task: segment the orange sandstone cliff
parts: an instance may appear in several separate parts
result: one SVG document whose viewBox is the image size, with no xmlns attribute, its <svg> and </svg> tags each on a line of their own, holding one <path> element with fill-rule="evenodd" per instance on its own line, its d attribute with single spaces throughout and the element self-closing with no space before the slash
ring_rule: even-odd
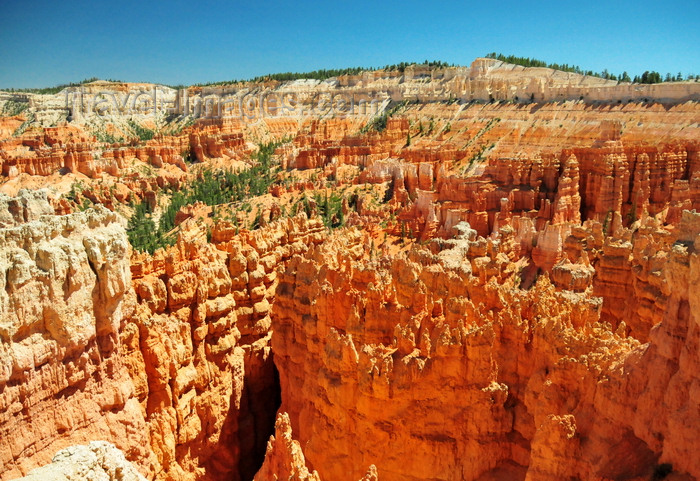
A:
<svg viewBox="0 0 700 481">
<path fill-rule="evenodd" d="M 472 229 L 448 242 L 434 242 L 393 259 L 368 259 L 362 255 L 367 239 L 358 234 L 335 237 L 289 264 L 281 279 L 274 310 L 272 346 L 280 372 L 283 411 L 287 411 L 308 463 L 325 479 L 356 479 L 367 464 L 375 463 L 381 479 L 647 479 L 664 462 L 693 477 L 700 475 L 691 438 L 700 428 L 696 397 L 698 325 L 693 304 L 696 294 L 700 215 L 687 214 L 663 262 L 661 298 L 667 299 L 645 345 L 627 334 L 625 328 L 600 321 L 604 298 L 595 296 L 591 285 L 583 292 L 557 288 L 544 276 L 526 290 L 518 288 L 517 271 L 509 260 L 512 244 L 490 239 L 486 257 L 469 256 L 480 240 Z M 634 234 L 629 242 L 633 248 L 664 249 L 647 234 Z M 634 271 L 638 263 L 631 257 L 625 260 Z"/>
<path fill-rule="evenodd" d="M 10 227 L 3 229 L 3 259 L 6 269 L 2 293 L 3 344 L 2 437 L 3 479 L 10 479 L 39 464 L 46 463 L 61 448 L 95 439 L 109 439 L 146 475 L 163 479 L 198 479 L 206 472 L 207 479 L 250 479 L 259 465 L 254 453 L 264 454 L 267 438 L 257 433 L 271 432 L 279 396 L 269 343 L 269 300 L 276 286 L 274 267 L 321 238 L 320 224 L 302 217 L 280 221 L 241 240 L 222 226 L 216 231 L 217 244 L 207 244 L 205 232 L 192 221 L 173 248 L 154 257 L 136 257 L 129 268 L 129 249 L 122 220 L 105 209 L 63 216 L 45 215 L 50 209 L 45 194 L 32 197 L 26 190 L 23 197 L 6 201 L 10 204 L 37 204 L 41 211 L 26 208 L 13 217 L 4 211 Z"/>
<path fill-rule="evenodd" d="M 697 439 L 700 434 L 700 290 L 700 109 L 698 84 L 686 81 L 643 87 L 544 69 L 528 69 L 479 58 L 469 67 L 366 72 L 327 83 L 300 81 L 188 88 L 192 101 L 254 89 L 306 98 L 323 91 L 378 100 L 373 110 L 330 118 L 311 109 L 290 117 L 179 119 L 144 139 L 128 129 L 134 121 L 156 129 L 153 117 L 112 112 L 98 120 L 96 112 L 69 111 L 58 96 L 1 93 L 0 100 L 27 104 L 18 115 L 0 118 L 0 479 L 78 476 L 90 470 L 111 479 L 187 480 L 596 480 L 700 479 Z M 179 193 L 186 197 L 210 172 L 241 172 L 258 167 L 264 148 L 270 148 L 270 171 L 214 202 L 202 195 L 169 212 Z M 166 246 L 148 253 L 129 241 L 140 205 L 152 230 L 171 214 Z M 85 85 L 84 94 L 103 90 L 122 94 L 151 85 L 99 82 Z M 184 109 L 173 89 L 157 86 L 176 109 Z"/>
</svg>

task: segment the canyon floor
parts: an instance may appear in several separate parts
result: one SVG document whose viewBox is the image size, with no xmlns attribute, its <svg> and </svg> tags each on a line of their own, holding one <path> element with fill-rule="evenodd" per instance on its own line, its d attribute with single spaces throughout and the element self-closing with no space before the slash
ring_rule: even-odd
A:
<svg viewBox="0 0 700 481">
<path fill-rule="evenodd" d="M 0 435 L 0 479 L 53 480 L 102 479 L 177 481 L 317 480 L 348 481 L 486 480 L 692 481 L 700 474 L 700 82 L 631 85 L 542 68 L 525 68 L 479 58 L 469 67 L 365 72 L 322 81 L 263 82 L 174 89 L 155 85 L 95 82 L 53 95 L 0 92 Z M 208 108 L 218 109 L 225 95 L 254 102 L 234 116 L 204 115 Z M 139 114 L 98 99 L 127 98 L 135 91 L 146 98 Z M 354 111 L 333 110 L 334 95 L 362 100 Z M 296 103 L 285 114 L 271 99 L 292 96 Z M 158 92 L 173 110 L 164 112 L 149 92 Z"/>
</svg>

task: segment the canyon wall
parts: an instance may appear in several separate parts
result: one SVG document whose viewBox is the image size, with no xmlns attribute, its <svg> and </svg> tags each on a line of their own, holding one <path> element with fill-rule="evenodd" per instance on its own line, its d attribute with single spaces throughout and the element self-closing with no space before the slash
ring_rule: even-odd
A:
<svg viewBox="0 0 700 481">
<path fill-rule="evenodd" d="M 339 96 L 356 102 L 357 111 L 376 108 L 371 102 L 381 103 L 387 100 L 429 102 L 455 100 L 466 101 L 557 102 L 571 100 L 584 100 L 588 102 L 655 101 L 677 103 L 699 99 L 698 85 L 693 81 L 652 84 L 636 84 L 615 81 L 545 68 L 524 67 L 486 58 L 477 58 L 467 67 L 449 67 L 437 69 L 423 66 L 409 66 L 403 72 L 382 70 L 342 76 L 324 81 L 300 80 L 285 82 L 271 81 L 258 84 L 221 85 L 190 89 L 187 96 L 180 94 L 175 98 L 173 110 L 181 114 L 196 108 L 224 111 L 225 106 L 219 106 L 221 96 L 228 96 L 232 99 L 241 99 L 233 111 L 236 115 L 257 118 L 258 113 L 240 109 L 251 109 L 244 103 L 249 99 L 258 97 L 260 87 L 277 96 L 277 106 L 293 106 L 291 102 L 285 103 L 286 96 L 293 96 L 294 100 L 309 103 L 319 99 L 313 95 L 321 93 Z M 359 101 L 367 102 L 360 106 Z"/>
<path fill-rule="evenodd" d="M 275 267 L 322 239 L 322 223 L 301 217 L 270 223 L 265 229 L 252 233 L 221 224 L 216 227 L 213 244 L 207 242 L 206 229 L 193 219 L 185 223 L 176 246 L 152 256 L 135 255 L 129 266 L 130 250 L 121 217 L 103 208 L 64 216 L 54 216 L 45 192 L 23 191 L 19 198 L 0 197 L 2 228 L 3 287 L 0 291 L 2 402 L 1 435 L 2 479 L 11 479 L 49 461 L 61 448 L 98 439 L 113 443 L 150 479 L 222 479 L 251 479 L 261 464 L 280 398 L 269 343 L 269 310 L 276 286 Z"/>
<path fill-rule="evenodd" d="M 206 227 L 193 219 L 186 221 L 173 248 L 157 251 L 155 256 L 135 255 L 132 261 L 134 288 L 139 302 L 131 323 L 122 331 L 123 353 L 129 360 L 129 370 L 137 386 L 137 395 L 145 411 L 151 446 L 155 453 L 160 472 L 158 479 L 251 479 L 262 462 L 268 437 L 273 431 L 275 413 L 279 404 L 279 390 L 269 342 L 270 308 L 277 283 L 275 268 L 323 238 L 323 228 L 319 221 L 301 216 L 274 222 L 259 231 L 238 233 L 233 225 L 222 222 L 215 227 L 208 244 Z"/>
<path fill-rule="evenodd" d="M 263 117 L 325 115 L 329 110 L 319 110 L 320 95 L 342 98 L 345 104 L 335 104 L 335 113 L 371 116 L 382 110 L 389 101 L 445 102 L 500 101 L 527 103 L 558 102 L 577 100 L 592 102 L 646 102 L 679 103 L 700 100 L 699 83 L 691 81 L 668 82 L 656 84 L 633 84 L 544 68 L 523 67 L 488 58 L 476 58 L 469 67 L 450 67 L 438 69 L 419 65 L 407 67 L 403 72 L 378 70 L 324 80 L 264 81 L 190 87 L 177 90 L 158 84 L 97 81 L 65 89 L 53 95 L 26 93 L 0 92 L 0 110 L 9 100 L 28 109 L 23 115 L 33 124 L 49 128 L 68 121 L 99 130 L 104 128 L 105 118 L 114 124 L 113 132 L 128 130 L 127 117 L 152 122 L 158 117 L 171 115 L 213 119 L 234 118 L 246 123 L 258 123 Z M 304 113 L 299 108 L 302 104 L 306 107 Z"/>
<path fill-rule="evenodd" d="M 310 480 L 602 480 L 697 479 L 700 472 L 694 449 L 700 428 L 698 362 L 700 207 L 700 84 L 687 82 L 635 87 L 546 69 L 526 69 L 479 58 L 468 68 L 365 73 L 326 80 L 188 88 L 188 101 L 268 89 L 313 101 L 314 95 L 344 93 L 376 99 L 378 111 L 328 118 L 311 111 L 297 117 L 272 115 L 255 119 L 206 118 L 167 127 L 151 139 L 128 138 L 109 143 L 135 119 L 155 129 L 152 117 L 118 111 L 70 117 L 60 96 L 0 95 L 0 101 L 28 102 L 25 112 L 0 119 L 0 192 L 0 231 L 0 480 L 10 480 L 52 460 L 79 459 L 115 477 L 100 457 L 112 447 L 69 448 L 98 440 L 113 444 L 146 480 L 200 480 L 301 479 Z M 198 200 L 178 209 L 166 235 L 177 242 L 152 254 L 138 253 L 128 244 L 125 219 L 143 205 L 154 229 L 177 193 L 186 194 L 210 171 L 249 169 L 268 147 L 270 177 L 236 185 L 244 195 Z M 85 86 L 84 94 L 138 92 L 152 85 L 99 83 Z M 184 92 L 160 89 L 161 102 L 184 109 Z M 28 476 L 57 472 L 51 466 Z"/>
<path fill-rule="evenodd" d="M 109 439 L 146 470 L 154 463 L 146 434 L 146 424 L 120 346 L 120 327 L 134 308 L 128 255 L 130 250 L 121 217 L 103 208 L 66 216 L 40 215 L 52 212 L 45 195 L 32 198 L 26 193 L 18 199 L 3 198 L 0 204 L 24 206 L 15 210 L 14 223 L 1 229 L 0 280 L 0 461 L 2 480 L 17 477 L 35 466 L 48 462 L 60 448 L 97 439 Z M 6 210 L 0 217 L 9 217 Z"/>
<path fill-rule="evenodd" d="M 540 276 L 528 290 L 518 289 L 520 273 L 513 257 L 512 235 L 489 240 L 486 253 L 478 247 L 483 241 L 468 227 L 455 241 L 436 241 L 393 259 L 366 257 L 368 239 L 357 233 L 339 234 L 305 255 L 294 258 L 282 275 L 274 308 L 272 345 L 280 373 L 283 411 L 288 412 L 293 430 L 303 447 L 307 462 L 324 479 L 356 479 L 367 464 L 376 464 L 379 478 L 400 480 L 569 479 L 647 479 L 666 462 L 679 473 L 700 477 L 700 467 L 689 451 L 695 443 L 688 437 L 700 429 L 697 407 L 697 373 L 698 323 L 691 304 L 696 291 L 700 216 L 686 213 L 672 245 L 653 243 L 654 224 L 627 240 L 633 249 L 667 253 L 662 267 L 663 295 L 668 298 L 644 345 L 621 328 L 601 321 L 601 308 L 608 290 L 596 298 L 590 288 L 579 292 L 555 287 L 546 276 Z M 631 256 L 622 260 L 636 271 L 636 263 Z"/>
</svg>

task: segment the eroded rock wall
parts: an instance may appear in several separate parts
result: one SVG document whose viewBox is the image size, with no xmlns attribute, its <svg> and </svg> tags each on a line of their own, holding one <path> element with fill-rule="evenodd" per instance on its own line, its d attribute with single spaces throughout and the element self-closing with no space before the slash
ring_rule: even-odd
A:
<svg viewBox="0 0 700 481">
<path fill-rule="evenodd" d="M 277 283 L 276 269 L 294 255 L 304 252 L 308 246 L 321 241 L 324 235 L 321 222 L 302 216 L 275 222 L 258 231 L 237 233 L 238 228 L 226 223 L 218 224 L 212 233 L 212 243 L 207 242 L 206 227 L 190 219 L 184 224 L 177 245 L 154 256 L 136 255 L 132 260 L 134 286 L 139 302 L 136 312 L 122 334 L 124 355 L 129 359 L 129 370 L 138 388 L 137 394 L 146 413 L 150 444 L 156 455 L 161 479 L 251 479 L 262 462 L 268 435 L 273 432 L 274 416 L 279 404 L 279 391 L 269 343 L 270 311 Z"/>
<path fill-rule="evenodd" d="M 134 308 L 128 257 L 130 249 L 121 217 L 103 208 L 66 216 L 40 215 L 52 211 L 45 198 L 35 197 L 29 203 L 25 195 L 17 199 L 3 199 L 3 204 L 23 206 L 21 215 L 14 215 L 16 225 L 0 229 L 0 378 L 0 478 L 9 479 L 24 474 L 31 468 L 47 463 L 57 451 L 70 445 L 97 439 L 110 439 L 147 474 L 152 469 L 153 458 L 146 435 L 146 423 L 123 355 L 119 338 L 121 327 Z"/>
<path fill-rule="evenodd" d="M 634 87 L 540 69 L 522 69 L 479 58 L 469 69 L 367 73 L 340 78 L 337 85 L 361 96 L 376 95 L 387 112 L 386 124 L 369 122 L 377 112 L 322 120 L 311 114 L 297 118 L 203 119 L 175 134 L 111 144 L 99 141 L 87 118 L 13 135 L 29 117 L 2 118 L 0 152 L 3 191 L 51 184 L 58 192 L 21 191 L 17 198 L 0 197 L 0 480 L 23 475 L 67 446 L 99 439 L 113 442 L 146 478 L 162 480 L 240 480 L 273 478 L 324 479 L 643 480 L 670 469 L 678 481 L 700 476 L 693 450 L 700 425 L 698 410 L 698 248 L 700 185 L 697 101 L 698 87 L 689 83 Z M 96 202 L 114 210 L 144 199 L 158 217 L 170 191 L 183 188 L 203 169 L 245 169 L 253 163 L 253 142 L 289 138 L 275 153 L 281 169 L 269 194 L 254 200 L 263 226 L 253 231 L 238 228 L 250 221 L 229 205 L 236 224 L 217 219 L 203 203 L 183 208 L 177 214 L 177 245 L 151 255 L 131 254 L 121 217 L 103 208 L 57 217 Z M 301 206 L 316 216 L 322 209 L 315 193 L 340 194 L 343 217 L 350 226 L 331 235 L 318 218 L 286 215 Z M 315 82 L 267 83 L 261 86 L 311 96 L 336 84 Z M 35 98 L 29 104 L 43 111 L 41 126 L 61 107 L 54 98 Z M 224 87 L 190 88 L 194 96 L 231 93 Z M 100 84 L 88 88 L 126 90 L 143 86 Z M 128 120 L 114 113 L 110 133 Z M 426 102 L 398 104 L 409 98 Z"/>
<path fill-rule="evenodd" d="M 511 262 L 513 243 L 489 241 L 486 255 L 470 257 L 480 247 L 474 231 L 463 233 L 460 240 L 434 243 L 394 259 L 367 259 L 363 245 L 368 240 L 356 232 L 334 237 L 305 255 L 294 258 L 282 275 L 274 308 L 272 344 L 281 379 L 282 403 L 308 462 L 324 479 L 356 479 L 367 464 L 376 464 L 380 479 L 557 479 L 648 479 L 661 463 L 669 463 L 677 472 L 700 476 L 688 435 L 700 429 L 696 406 L 697 358 L 697 329 L 691 304 L 694 294 L 697 235 L 689 225 L 699 225 L 700 220 L 688 214 L 681 231 L 691 233 L 668 246 L 661 270 L 668 302 L 660 310 L 646 344 L 599 320 L 606 294 L 557 288 L 543 275 L 527 290 L 519 289 L 518 265 Z M 643 234 L 630 239 L 638 250 L 648 241 Z"/>
<path fill-rule="evenodd" d="M 147 479 L 251 479 L 261 464 L 279 401 L 279 388 L 270 346 L 270 307 L 276 291 L 276 268 L 324 238 L 322 222 L 301 216 L 273 222 L 259 231 L 238 233 L 234 226 L 220 223 L 213 233 L 213 243 L 207 242 L 207 228 L 192 219 L 184 222 L 176 245 L 153 256 L 135 254 L 131 259 L 122 217 L 103 208 L 62 216 L 53 215 L 46 193 L 23 192 L 19 198 L 0 198 L 3 215 L 0 288 L 0 435 L 1 479 L 12 479 L 48 462 L 57 451 L 71 445 L 100 439 L 116 444 Z"/>
</svg>

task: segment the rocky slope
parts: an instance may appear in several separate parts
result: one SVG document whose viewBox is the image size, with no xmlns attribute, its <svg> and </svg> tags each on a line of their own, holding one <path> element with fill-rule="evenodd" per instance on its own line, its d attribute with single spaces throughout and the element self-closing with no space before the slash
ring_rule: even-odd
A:
<svg viewBox="0 0 700 481">
<path fill-rule="evenodd" d="M 101 458 L 111 447 L 68 448 L 98 440 L 114 444 L 147 480 L 301 479 L 310 480 L 631 480 L 700 478 L 694 447 L 700 433 L 698 343 L 700 218 L 700 128 L 699 84 L 628 85 L 542 69 L 525 69 L 479 58 L 468 68 L 371 72 L 324 81 L 271 82 L 187 89 L 188 103 L 227 94 L 290 93 L 310 104 L 319 94 L 347 94 L 376 99 L 378 110 L 330 117 L 310 109 L 300 116 L 176 119 L 115 111 L 74 115 L 58 96 L 0 94 L 0 102 L 27 102 L 18 115 L 0 118 L 0 193 L 0 231 L 0 480 L 13 479 L 51 461 L 81 458 L 85 469 L 113 474 Z M 175 243 L 149 254 L 126 236 L 143 227 Z M 98 83 L 85 86 L 83 94 L 125 95 L 151 85 Z M 159 87 L 158 99 L 183 114 L 185 93 Z M 266 148 L 270 169 L 244 181 L 218 169 L 256 170 Z M 152 140 L 133 135 L 133 122 L 154 133 Z M 211 196 L 230 181 L 226 196 Z M 55 465 L 30 476 L 57 472 Z M 204 181 L 215 173 L 220 186 Z"/>
<path fill-rule="evenodd" d="M 696 402 L 698 323 L 692 304 L 696 292 L 700 215 L 687 213 L 672 243 L 654 243 L 653 234 L 671 236 L 652 221 L 643 231 L 625 232 L 629 248 L 663 256 L 661 313 L 645 345 L 628 335 L 623 324 L 614 326 L 600 319 L 604 300 L 594 295 L 588 274 L 588 288 L 580 292 L 556 287 L 543 275 L 527 290 L 521 289 L 512 230 L 503 229 L 499 235 L 486 241 L 465 225 L 456 240 L 430 243 L 395 258 L 368 259 L 365 255 L 368 239 L 357 234 L 338 235 L 305 255 L 294 258 L 282 276 L 274 309 L 272 346 L 280 372 L 283 411 L 287 411 L 307 459 L 324 479 L 355 479 L 366 465 L 374 462 L 382 480 L 468 479 L 648 479 L 666 463 L 681 473 L 700 476 L 691 438 L 700 428 Z M 637 272 L 638 263 L 631 255 L 622 261 Z M 623 240 L 607 238 L 607 246 Z"/>
<path fill-rule="evenodd" d="M 0 230 L 0 261 L 4 275 L 0 277 L 0 420 L 0 456 L 3 479 L 9 479 L 47 461 L 62 447 L 107 437 L 125 450 L 130 459 L 137 459 L 147 467 L 151 461 L 145 434 L 146 426 L 120 349 L 119 336 L 120 327 L 131 310 L 128 300 L 131 284 L 128 256 L 129 246 L 120 217 L 104 208 L 66 216 L 38 216 L 51 210 L 45 197 L 27 195 L 15 200 L 3 198 L 3 205 L 25 205 L 9 226 Z M 131 440 L 127 446 L 116 440 Z"/>
<path fill-rule="evenodd" d="M 1 198 L 5 206 L 2 251 L 4 270 L 0 308 L 2 316 L 2 448 L 2 479 L 10 479 L 47 460 L 60 448 L 94 439 L 105 439 L 117 445 L 151 479 L 197 479 L 205 472 L 208 479 L 251 479 L 262 460 L 268 435 L 272 431 L 279 395 L 269 344 L 269 305 L 276 286 L 275 267 L 322 238 L 321 224 L 302 217 L 272 223 L 262 231 L 238 236 L 223 224 L 217 227 L 214 244 L 207 243 L 205 230 L 191 220 L 174 247 L 153 257 L 136 256 L 129 267 L 129 245 L 119 216 L 104 209 L 55 217 L 44 192 L 33 194 L 24 190 L 20 198 Z"/>
<path fill-rule="evenodd" d="M 33 470 L 25 477 L 19 479 L 23 481 L 142 481 L 146 480 L 124 457 L 123 453 L 107 442 L 94 441 L 86 446 L 72 446 L 57 453 L 54 457 L 51 464 Z"/>
<path fill-rule="evenodd" d="M 320 240 L 323 234 L 320 222 L 298 217 L 276 222 L 257 232 L 236 234 L 232 226 L 222 223 L 213 232 L 211 244 L 207 242 L 205 228 L 191 220 L 174 247 L 155 256 L 136 256 L 132 261 L 134 287 L 139 303 L 130 322 L 122 332 L 123 352 L 128 359 L 129 370 L 137 388 L 137 395 L 145 411 L 151 445 L 164 479 L 197 479 L 206 473 L 207 479 L 251 479 L 262 461 L 268 436 L 273 430 L 275 412 L 279 404 L 279 393 L 270 345 L 270 308 L 277 282 L 275 268 Z"/>
</svg>

